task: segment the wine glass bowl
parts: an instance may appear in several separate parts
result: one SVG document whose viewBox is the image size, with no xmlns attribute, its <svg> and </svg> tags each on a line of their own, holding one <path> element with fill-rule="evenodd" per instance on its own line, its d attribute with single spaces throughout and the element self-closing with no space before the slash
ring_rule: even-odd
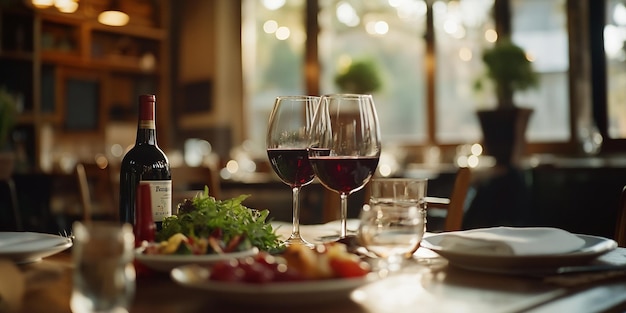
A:
<svg viewBox="0 0 626 313">
<path fill-rule="evenodd" d="M 302 187 L 312 182 L 315 176 L 309 160 L 308 149 L 308 137 L 314 113 L 319 101 L 319 97 L 313 96 L 278 96 L 275 100 L 269 121 L 266 146 L 270 165 L 281 181 L 291 187 L 293 195 L 293 215 L 292 232 L 289 238 L 285 241 L 286 245 L 300 244 L 312 247 L 313 245 L 302 238 L 299 231 L 299 216 L 300 212 L 299 201 L 299 192 Z"/>
<path fill-rule="evenodd" d="M 311 129 L 309 149 L 309 158 L 315 173 L 322 185 L 340 195 L 341 200 L 340 217 L 341 221 L 340 238 L 346 237 L 347 203 L 347 196 L 363 188 L 374 174 L 379 160 L 381 148 L 378 119 L 372 95 L 347 94 L 322 95 Z"/>
<path fill-rule="evenodd" d="M 359 217 L 360 223 L 357 235 L 360 243 L 368 250 L 380 258 L 379 270 L 383 273 L 395 272 L 401 268 L 404 260 L 410 258 L 419 247 L 424 235 L 426 226 L 426 197 L 427 179 L 389 179 L 381 178 L 372 180 L 371 185 L 372 192 L 369 204 L 364 205 Z"/>
</svg>

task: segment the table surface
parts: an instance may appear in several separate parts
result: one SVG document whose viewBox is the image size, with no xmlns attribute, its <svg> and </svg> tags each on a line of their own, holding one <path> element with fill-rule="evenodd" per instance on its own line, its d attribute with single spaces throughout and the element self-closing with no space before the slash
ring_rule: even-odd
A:
<svg viewBox="0 0 626 313">
<path fill-rule="evenodd" d="M 626 271 L 607 274 L 584 275 L 578 274 L 570 279 L 559 281 L 547 281 L 543 278 L 499 275 L 468 271 L 449 266 L 446 261 L 428 250 L 421 248 L 416 254 L 415 261 L 401 273 L 361 287 L 348 298 L 337 301 L 308 305 L 284 306 L 246 306 L 244 298 L 238 303 L 223 302 L 211 296 L 211 292 L 179 286 L 165 273 L 155 273 L 138 277 L 136 294 L 130 312 L 262 312 L 395 312 L 434 312 L 600 312 L 623 312 L 626 308 Z M 26 278 L 26 291 L 21 312 L 28 313 L 46 312 L 51 313 L 63 313 L 70 312 L 69 304 L 72 285 L 72 270 L 71 251 L 67 250 L 38 262 L 19 266 Z M 626 265 L 626 248 L 619 248 L 601 257 Z"/>
</svg>

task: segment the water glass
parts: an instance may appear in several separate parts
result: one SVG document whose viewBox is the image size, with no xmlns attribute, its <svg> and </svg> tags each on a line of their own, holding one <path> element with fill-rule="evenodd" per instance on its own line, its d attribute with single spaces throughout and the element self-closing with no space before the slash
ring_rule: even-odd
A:
<svg viewBox="0 0 626 313">
<path fill-rule="evenodd" d="M 77 222 L 73 223 L 74 243 L 72 254 L 74 263 L 73 284 L 73 289 L 70 306 L 73 313 L 114 312 L 127 312 L 135 293 L 135 270 L 133 264 L 134 236 L 131 224 L 121 224 L 114 222 L 102 222 L 98 221 L 87 223 Z"/>
<path fill-rule="evenodd" d="M 412 257 L 413 253 L 418 249 L 425 232 L 426 220 L 426 201 L 427 179 L 398 179 L 379 178 L 371 180 L 371 197 L 369 203 L 364 205 L 360 215 L 360 224 L 357 236 L 365 248 L 379 257 L 378 268 L 381 274 L 393 273 L 401 269 L 405 260 Z"/>
</svg>

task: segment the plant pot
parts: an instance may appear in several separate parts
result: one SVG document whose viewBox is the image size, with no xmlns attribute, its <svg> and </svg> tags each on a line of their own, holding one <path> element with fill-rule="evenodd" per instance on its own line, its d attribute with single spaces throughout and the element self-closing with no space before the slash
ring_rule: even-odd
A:
<svg viewBox="0 0 626 313">
<path fill-rule="evenodd" d="M 525 134 L 530 116 L 533 111 L 532 109 L 515 107 L 510 109 L 482 110 L 477 112 L 482 130 L 483 136 L 483 145 L 486 154 L 494 157 L 497 165 L 517 165 L 525 152 L 526 142 Z"/>
<path fill-rule="evenodd" d="M 12 176 L 14 168 L 15 160 L 15 156 L 14 152 L 10 151 L 3 151 L 5 152 L 0 152 L 0 181 L 7 181 Z"/>
</svg>

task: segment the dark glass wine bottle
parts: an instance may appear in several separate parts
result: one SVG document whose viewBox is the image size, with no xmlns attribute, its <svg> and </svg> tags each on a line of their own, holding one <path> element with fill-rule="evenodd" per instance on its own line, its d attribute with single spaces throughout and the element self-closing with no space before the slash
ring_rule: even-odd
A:
<svg viewBox="0 0 626 313">
<path fill-rule="evenodd" d="M 135 225 L 137 187 L 141 181 L 150 185 L 153 219 L 159 231 L 161 228 L 163 219 L 172 215 L 172 189 L 170 165 L 166 156 L 157 144 L 155 117 L 155 109 L 156 97 L 152 95 L 140 95 L 139 100 L 139 112 L 137 133 L 135 146 L 127 152 L 122 161 L 120 169 L 120 221 Z"/>
</svg>

